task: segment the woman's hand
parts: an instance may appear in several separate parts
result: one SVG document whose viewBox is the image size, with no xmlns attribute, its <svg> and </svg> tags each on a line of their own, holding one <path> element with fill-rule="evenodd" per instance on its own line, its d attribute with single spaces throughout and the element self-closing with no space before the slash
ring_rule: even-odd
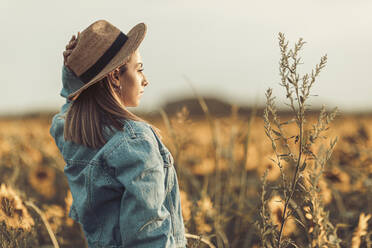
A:
<svg viewBox="0 0 372 248">
<path fill-rule="evenodd" d="M 66 49 L 63 53 L 64 61 L 64 65 L 70 69 L 67 65 L 67 59 L 68 57 L 72 52 L 76 45 L 79 38 L 80 32 L 78 32 L 77 39 L 74 34 L 71 39 L 67 45 L 66 44 Z"/>
</svg>

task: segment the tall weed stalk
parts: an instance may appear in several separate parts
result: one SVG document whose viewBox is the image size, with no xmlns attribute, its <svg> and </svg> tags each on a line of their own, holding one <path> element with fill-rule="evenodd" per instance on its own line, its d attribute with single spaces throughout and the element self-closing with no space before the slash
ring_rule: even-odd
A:
<svg viewBox="0 0 372 248">
<path fill-rule="evenodd" d="M 285 90 L 287 102 L 292 114 L 292 119 L 281 121 L 279 117 L 272 92 L 270 88 L 266 91 L 266 105 L 263 116 L 265 132 L 271 143 L 275 156 L 273 162 L 279 167 L 281 175 L 281 184 L 276 188 L 284 202 L 279 225 L 274 225 L 266 208 L 267 203 L 266 190 L 267 186 L 264 185 L 261 200 L 262 205 L 260 213 L 260 220 L 257 224 L 261 234 L 262 246 L 267 247 L 300 247 L 288 237 L 283 237 L 285 225 L 289 218 L 293 218 L 304 230 L 308 239 L 309 247 L 339 247 L 340 241 L 337 237 L 336 230 L 328 219 L 328 214 L 324 208 L 319 194 L 318 179 L 321 175 L 324 167 L 330 157 L 337 140 L 331 140 L 328 147 L 318 152 L 314 151 L 313 147 L 322 138 L 327 138 L 322 134 L 329 128 L 329 124 L 336 117 L 337 107 L 327 114 L 324 105 L 321 111 L 317 122 L 310 127 L 307 123 L 306 114 L 309 106 L 310 91 L 320 73 L 327 63 L 327 56 L 322 56 L 319 62 L 311 72 L 300 76 L 297 69 L 302 62 L 299 53 L 305 43 L 301 37 L 295 45 L 293 49 L 289 49 L 284 34 L 279 33 L 278 37 L 281 56 L 279 64 L 279 69 L 281 80 L 280 84 Z M 288 135 L 287 127 L 293 124 L 297 127 L 295 135 Z M 307 221 L 300 216 L 312 217 Z M 310 227 L 312 231 L 309 236 Z"/>
</svg>

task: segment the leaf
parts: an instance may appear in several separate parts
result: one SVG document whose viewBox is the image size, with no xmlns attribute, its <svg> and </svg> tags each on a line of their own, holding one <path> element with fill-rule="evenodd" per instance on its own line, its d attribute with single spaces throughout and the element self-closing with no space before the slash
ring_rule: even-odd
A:
<svg viewBox="0 0 372 248">
<path fill-rule="evenodd" d="M 293 81 L 288 77 L 287 76 L 287 80 L 293 85 L 294 85 Z"/>
<path fill-rule="evenodd" d="M 289 120 L 285 122 L 280 123 L 280 125 L 285 125 L 290 124 L 296 121 L 296 119 L 292 119 L 290 120 Z"/>
<path fill-rule="evenodd" d="M 290 156 L 286 156 L 288 157 L 283 157 L 282 160 L 284 160 L 286 162 L 290 162 L 291 160 Z"/>
<path fill-rule="evenodd" d="M 276 164 L 278 162 L 273 159 L 274 158 L 269 158 L 269 160 L 270 160 Z"/>
<path fill-rule="evenodd" d="M 279 132 L 277 130 L 276 132 L 273 128 L 272 131 L 275 135 L 280 136 L 281 136 L 283 135 Z"/>
</svg>

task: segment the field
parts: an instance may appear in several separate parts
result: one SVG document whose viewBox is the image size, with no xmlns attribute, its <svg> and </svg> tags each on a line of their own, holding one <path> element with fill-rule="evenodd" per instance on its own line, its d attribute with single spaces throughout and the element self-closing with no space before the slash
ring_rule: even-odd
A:
<svg viewBox="0 0 372 248">
<path fill-rule="evenodd" d="M 261 247 L 261 231 L 257 223 L 261 223 L 262 203 L 264 201 L 271 223 L 279 225 L 282 218 L 283 204 L 278 189 L 281 179 L 280 169 L 270 158 L 276 158 L 270 140 L 265 134 L 263 117 L 259 115 L 252 115 L 243 116 L 233 109 L 231 116 L 215 118 L 213 116 L 193 118 L 185 108 L 174 116 L 159 118 L 150 118 L 152 123 L 162 131 L 163 140 L 173 154 L 180 185 L 183 214 L 190 247 L 208 247 L 207 243 L 219 247 Z M 53 247 L 53 238 L 60 247 L 84 247 L 84 239 L 79 225 L 67 216 L 72 199 L 63 172 L 64 162 L 53 140 L 48 133 L 52 115 L 38 117 L 8 118 L 0 119 L 0 180 L 1 184 L 0 233 L 1 247 Z M 341 247 L 371 247 L 371 222 L 369 218 L 372 211 L 372 117 L 358 115 L 338 115 L 326 133 L 328 137 L 338 137 L 338 141 L 330 158 L 326 165 L 318 183 L 320 200 L 330 222 L 336 230 L 336 236 L 327 235 L 326 239 L 339 238 Z M 319 234 L 315 235 L 315 218 L 302 199 L 302 193 L 298 192 L 290 203 L 302 225 L 290 218 L 286 221 L 282 235 L 290 238 L 300 247 L 316 247 L 307 245 L 315 238 L 320 238 Z M 267 168 L 266 193 L 262 202 L 262 176 Z M 326 138 L 312 147 L 314 152 L 324 144 L 328 144 L 331 138 Z M 296 133 L 295 125 L 289 124 L 287 134 Z M 293 173 L 293 167 L 284 168 L 287 174 Z M 309 124 L 316 120 L 315 115 L 308 118 Z M 296 147 L 296 143 L 293 139 L 291 146 Z"/>
<path fill-rule="evenodd" d="M 285 112 L 277 111 L 271 89 L 266 90 L 266 104 L 264 109 L 247 109 L 223 105 L 215 101 L 206 101 L 195 92 L 197 100 L 192 104 L 169 104 L 159 115 L 143 116 L 152 124 L 160 129 L 164 142 L 173 155 L 181 193 L 182 212 L 185 224 L 188 247 L 263 247 L 267 248 L 302 247 L 317 248 L 372 247 L 372 114 L 346 114 L 324 109 L 309 111 L 307 101 L 312 95 L 310 90 L 327 61 L 327 56 L 323 56 L 311 72 L 300 76 L 296 68 L 302 63 L 298 54 L 304 43 L 301 37 L 293 49 L 289 49 L 283 34 L 279 33 L 280 58 L 279 69 L 281 80 L 280 84 L 285 89 L 288 108 Z M 24 117 L 2 118 L 0 124 L 0 247 L 86 247 L 85 240 L 80 225 L 67 217 L 73 199 L 63 172 L 65 163 L 48 131 L 54 114 Z"/>
</svg>

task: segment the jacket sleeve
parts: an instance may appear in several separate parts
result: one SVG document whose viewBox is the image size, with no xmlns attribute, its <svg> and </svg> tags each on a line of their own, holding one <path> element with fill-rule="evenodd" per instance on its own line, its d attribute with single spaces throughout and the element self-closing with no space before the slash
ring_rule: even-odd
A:
<svg viewBox="0 0 372 248">
<path fill-rule="evenodd" d="M 113 151 L 108 154 L 106 159 L 109 166 L 115 168 L 116 177 L 123 185 L 125 189 L 121 199 L 120 214 L 119 218 L 120 224 L 120 229 L 123 247 L 147 248 L 152 247 L 170 247 L 174 242 L 174 238 L 172 235 L 170 212 L 164 207 L 165 193 L 165 174 L 162 159 L 155 138 L 143 136 L 133 138 L 121 137 L 120 142 Z"/>
<path fill-rule="evenodd" d="M 49 131 L 50 134 L 54 139 L 58 148 L 62 153 L 62 146 L 64 142 L 63 134 L 64 124 L 64 117 L 71 103 L 67 98 L 69 94 L 73 92 L 83 84 L 78 77 L 64 65 L 62 67 L 62 88 L 59 95 L 66 99 L 66 102 L 62 106 L 59 112 L 53 116 L 51 125 Z"/>
<path fill-rule="evenodd" d="M 83 86 L 84 86 L 84 83 L 69 69 L 64 65 L 62 67 L 62 88 L 60 92 L 60 95 L 64 98 L 66 98 L 66 103 L 68 103 L 71 101 L 67 99 L 68 95 L 74 92 Z"/>
</svg>

